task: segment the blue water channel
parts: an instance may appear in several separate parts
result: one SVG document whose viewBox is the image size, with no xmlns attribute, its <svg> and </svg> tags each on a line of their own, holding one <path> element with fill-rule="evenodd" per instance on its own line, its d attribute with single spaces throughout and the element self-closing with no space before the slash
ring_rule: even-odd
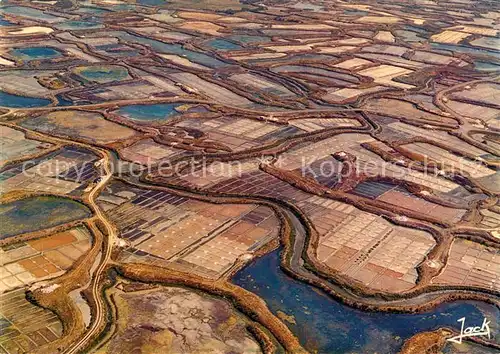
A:
<svg viewBox="0 0 500 354">
<path fill-rule="evenodd" d="M 433 310 L 420 314 L 403 314 L 368 312 L 354 309 L 334 300 L 315 288 L 287 276 L 280 268 L 278 250 L 253 261 L 233 277 L 232 282 L 254 293 L 264 299 L 272 312 L 282 311 L 288 315 L 293 315 L 297 324 L 287 323 L 290 329 L 299 339 L 302 345 L 309 351 L 321 353 L 396 353 L 400 350 L 404 340 L 419 332 L 436 329 L 443 326 L 461 329 L 457 319 L 465 316 L 469 325 L 481 325 L 485 316 L 491 321 L 492 332 L 499 341 L 498 328 L 500 317 L 500 310 L 492 305 L 469 301 L 458 301 L 442 304 Z"/>
<path fill-rule="evenodd" d="M 146 121 L 152 121 L 165 120 L 179 113 L 174 109 L 181 104 L 152 104 L 150 105 L 130 105 L 121 107 L 116 113 L 120 115 L 128 118 L 133 120 Z"/>
<path fill-rule="evenodd" d="M 32 97 L 27 97 L 11 94 L 6 92 L 0 91 L 0 106 L 8 107 L 13 108 L 23 108 L 40 107 L 49 105 L 52 101 L 48 99 Z"/>
<path fill-rule="evenodd" d="M 34 47 L 20 48 L 14 49 L 8 53 L 17 59 L 26 60 L 24 61 L 37 60 L 50 59 L 57 58 L 63 56 L 61 52 L 53 48 L 49 47 L 45 47 Z"/>
<path fill-rule="evenodd" d="M 369 14 L 367 13 L 369 12 L 365 11 L 356 10 L 347 9 L 343 11 L 343 14 L 351 16 L 365 16 Z"/>
<path fill-rule="evenodd" d="M 56 29 L 65 30 L 84 30 L 101 28 L 105 27 L 103 25 L 95 22 L 89 21 L 83 21 L 74 20 L 70 21 L 66 21 L 61 23 L 54 27 L 58 28 Z"/>
</svg>

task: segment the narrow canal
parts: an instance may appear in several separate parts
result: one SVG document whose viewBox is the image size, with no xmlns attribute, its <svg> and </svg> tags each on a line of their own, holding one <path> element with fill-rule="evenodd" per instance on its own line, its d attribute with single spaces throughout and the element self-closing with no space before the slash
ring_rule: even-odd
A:
<svg viewBox="0 0 500 354">
<path fill-rule="evenodd" d="M 367 312 L 354 309 L 340 303 L 313 287 L 287 276 L 280 268 L 279 251 L 275 251 L 253 261 L 233 277 L 234 283 L 258 295 L 265 300 L 271 311 L 276 314 L 280 311 L 293 318 L 286 323 L 305 348 L 312 352 L 325 353 L 397 353 L 406 339 L 419 332 L 436 329 L 445 326 L 460 329 L 459 318 L 465 317 L 469 325 L 481 325 L 485 316 L 491 321 L 492 332 L 499 341 L 498 329 L 500 318 L 500 310 L 494 306 L 472 301 L 459 301 L 442 304 L 433 310 L 419 314 L 402 314 Z"/>
</svg>

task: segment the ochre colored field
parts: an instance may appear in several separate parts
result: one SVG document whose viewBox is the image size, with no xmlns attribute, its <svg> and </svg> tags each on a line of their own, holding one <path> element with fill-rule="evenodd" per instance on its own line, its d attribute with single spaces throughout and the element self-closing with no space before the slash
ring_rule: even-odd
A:
<svg viewBox="0 0 500 354">
<path fill-rule="evenodd" d="M 470 34 L 466 33 L 448 30 L 447 30 L 432 36 L 431 39 L 436 42 L 443 43 L 451 43 L 455 44 L 470 36 Z"/>
</svg>

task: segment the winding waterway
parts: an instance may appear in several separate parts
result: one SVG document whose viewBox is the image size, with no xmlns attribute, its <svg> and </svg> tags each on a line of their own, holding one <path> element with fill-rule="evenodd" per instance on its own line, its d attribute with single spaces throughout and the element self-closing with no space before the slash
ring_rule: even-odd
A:
<svg viewBox="0 0 500 354">
<path fill-rule="evenodd" d="M 405 314 L 366 312 L 351 308 L 331 298 L 313 287 L 287 276 L 280 268 L 279 251 L 275 251 L 253 261 L 233 277 L 233 282 L 263 298 L 272 312 L 276 314 L 280 311 L 293 316 L 296 323 L 287 323 L 290 329 L 299 339 L 304 347 L 312 352 L 327 353 L 397 353 L 406 339 L 419 332 L 436 329 L 445 326 L 460 329 L 458 319 L 465 316 L 468 323 L 480 325 L 485 316 L 491 321 L 492 331 L 496 336 L 497 341 L 500 340 L 497 328 L 500 321 L 500 310 L 494 306 L 472 301 L 459 301 L 442 304 L 433 310 L 419 314 Z"/>
</svg>

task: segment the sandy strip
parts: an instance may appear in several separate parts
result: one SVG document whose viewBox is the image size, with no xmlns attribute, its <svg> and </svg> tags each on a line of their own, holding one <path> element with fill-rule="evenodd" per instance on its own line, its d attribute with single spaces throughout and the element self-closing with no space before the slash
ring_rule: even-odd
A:
<svg viewBox="0 0 500 354">
<path fill-rule="evenodd" d="M 2 57 L 0 57 L 0 65 L 8 66 L 12 66 L 16 63 L 15 62 L 8 60 Z"/>
<path fill-rule="evenodd" d="M 13 35 L 20 35 L 37 34 L 41 33 L 46 34 L 53 32 L 53 29 L 48 27 L 36 26 L 29 26 L 31 27 L 27 27 L 15 30 L 9 31 L 8 34 Z"/>
</svg>

